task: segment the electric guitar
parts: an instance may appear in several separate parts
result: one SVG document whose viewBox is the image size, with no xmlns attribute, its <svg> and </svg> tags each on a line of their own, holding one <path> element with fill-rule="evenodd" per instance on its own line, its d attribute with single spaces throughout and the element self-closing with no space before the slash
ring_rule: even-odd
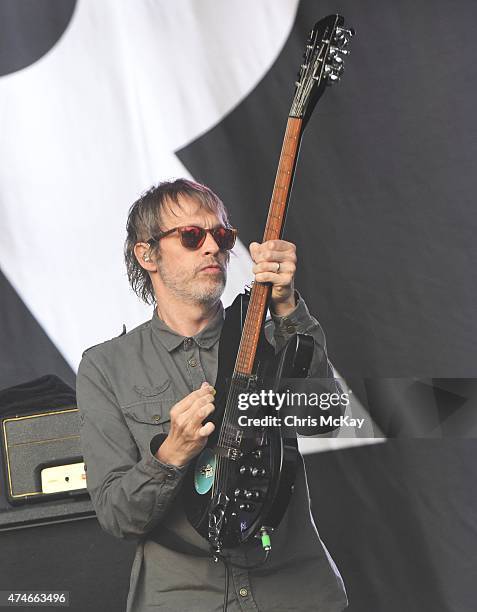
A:
<svg viewBox="0 0 477 612">
<path fill-rule="evenodd" d="M 223 547 L 234 547 L 260 534 L 266 551 L 269 547 L 268 532 L 277 527 L 285 512 L 292 493 L 298 458 L 297 440 L 283 437 L 280 426 L 240 427 L 238 402 L 241 395 L 262 389 L 279 390 L 281 379 L 307 377 L 313 353 L 313 337 L 297 333 L 277 355 L 264 336 L 264 324 L 270 293 L 270 284 L 253 283 L 251 291 L 239 295 L 227 311 L 219 346 L 219 365 L 216 385 L 215 410 L 212 419 L 216 427 L 203 451 L 191 462 L 186 479 L 184 504 L 187 516 L 194 528 L 208 540 L 215 554 L 220 554 Z M 300 144 L 304 129 L 317 102 L 327 87 L 340 79 L 344 66 L 344 57 L 349 53 L 347 46 L 355 31 L 344 26 L 344 19 L 339 15 L 329 15 L 315 24 L 307 40 L 286 128 L 264 234 L 263 241 L 281 239 Z M 266 408 L 258 407 L 255 416 L 259 418 L 267 415 Z"/>
</svg>

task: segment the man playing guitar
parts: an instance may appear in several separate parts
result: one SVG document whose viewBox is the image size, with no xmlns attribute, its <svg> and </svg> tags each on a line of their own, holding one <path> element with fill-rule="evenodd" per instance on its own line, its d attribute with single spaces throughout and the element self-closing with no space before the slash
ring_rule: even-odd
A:
<svg viewBox="0 0 477 612">
<path fill-rule="evenodd" d="M 224 589 L 224 566 L 211 560 L 206 541 L 188 524 L 179 494 L 189 462 L 203 449 L 215 425 L 204 420 L 213 413 L 219 341 L 225 313 L 220 299 L 225 286 L 230 251 L 237 233 L 230 225 L 223 202 L 207 187 L 181 178 L 152 187 L 131 208 L 128 219 L 125 255 L 130 285 L 142 300 L 155 305 L 152 319 L 123 335 L 86 350 L 78 372 L 77 393 L 81 419 L 81 434 L 88 487 L 101 526 L 115 537 L 139 539 L 132 570 L 128 603 L 128 611 L 157 610 L 208 612 L 221 609 Z M 231 552 L 231 585 L 226 604 L 228 611 L 314 611 L 339 612 L 346 607 L 346 595 L 340 574 L 319 537 L 312 518 L 304 465 L 300 458 L 294 492 L 285 515 L 274 535 L 274 553 L 268 565 L 249 571 L 243 567 L 255 557 L 248 542 Z M 266 338 L 278 351 L 297 331 L 313 336 L 315 346 L 310 375 L 333 379 L 333 372 L 327 358 L 323 331 L 293 286 L 297 260 L 295 245 L 282 239 L 250 244 L 255 283 L 271 283 L 270 319 L 265 325 Z"/>
</svg>

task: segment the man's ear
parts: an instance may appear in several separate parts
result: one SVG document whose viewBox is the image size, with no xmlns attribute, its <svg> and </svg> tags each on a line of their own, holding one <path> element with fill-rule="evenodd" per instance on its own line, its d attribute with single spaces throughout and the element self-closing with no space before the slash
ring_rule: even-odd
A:
<svg viewBox="0 0 477 612">
<path fill-rule="evenodd" d="M 152 255 L 152 251 L 151 247 L 148 243 L 140 242 L 134 246 L 134 253 L 139 264 L 146 270 L 150 272 L 154 272 L 157 271 L 157 266 L 154 259 Z"/>
</svg>

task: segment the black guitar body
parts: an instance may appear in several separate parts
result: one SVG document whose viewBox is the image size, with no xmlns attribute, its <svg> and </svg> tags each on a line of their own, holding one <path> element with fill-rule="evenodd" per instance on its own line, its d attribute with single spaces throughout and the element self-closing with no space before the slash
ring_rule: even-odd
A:
<svg viewBox="0 0 477 612">
<path fill-rule="evenodd" d="M 237 380 L 232 377 L 249 298 L 248 294 L 240 294 L 227 310 L 219 346 L 219 365 L 216 383 L 215 411 L 211 419 L 215 425 L 215 431 L 209 438 L 207 446 L 190 464 L 184 489 L 186 514 L 192 525 L 216 549 L 238 546 L 259 532 L 261 527 L 276 528 L 285 513 L 292 491 L 297 466 L 298 452 L 296 439 L 283 438 L 280 426 L 237 427 L 237 418 L 228 425 L 225 432 L 222 426 L 224 415 L 230 416 L 234 401 L 237 405 L 237 392 L 258 392 L 262 389 L 278 391 L 284 378 L 299 378 L 307 376 L 313 353 L 313 337 L 297 333 L 278 355 L 262 333 L 256 356 L 253 375 L 245 380 Z M 280 416 L 274 408 L 260 406 L 243 411 L 237 410 L 233 414 L 257 418 Z"/>
</svg>

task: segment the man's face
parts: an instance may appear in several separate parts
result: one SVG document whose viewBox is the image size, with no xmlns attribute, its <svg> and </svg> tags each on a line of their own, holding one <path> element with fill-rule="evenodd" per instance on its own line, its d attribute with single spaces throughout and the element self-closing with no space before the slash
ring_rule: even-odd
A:
<svg viewBox="0 0 477 612">
<path fill-rule="evenodd" d="M 229 257 L 228 252 L 220 250 L 211 234 L 207 233 L 206 238 L 202 246 L 196 250 L 191 250 L 182 246 L 179 234 L 176 232 L 160 240 L 157 256 L 157 265 L 158 275 L 156 291 L 158 300 L 165 298 L 168 292 L 186 302 L 212 305 L 218 301 L 225 288 L 227 265 Z M 175 227 L 193 225 L 205 228 L 213 228 L 225 223 L 225 219 L 220 219 L 214 214 L 201 207 L 197 201 L 189 197 L 179 196 L 180 207 L 170 201 L 163 212 L 161 228 L 166 231 Z"/>
</svg>

